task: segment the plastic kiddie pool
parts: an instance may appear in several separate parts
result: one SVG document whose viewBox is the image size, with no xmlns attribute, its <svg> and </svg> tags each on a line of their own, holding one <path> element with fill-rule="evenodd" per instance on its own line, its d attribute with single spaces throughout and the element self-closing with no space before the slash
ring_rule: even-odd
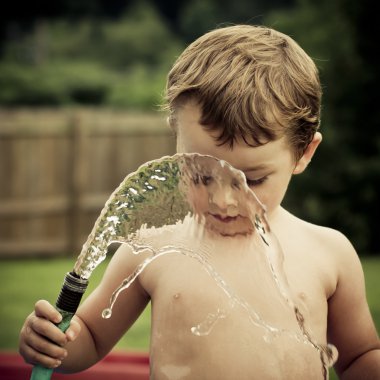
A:
<svg viewBox="0 0 380 380">
<path fill-rule="evenodd" d="M 92 367 L 86 370 L 76 374 L 66 375 L 55 373 L 52 376 L 52 380 L 149 380 L 149 357 L 147 353 L 131 353 L 112 353 L 107 356 L 101 361 Z M 16 353 L 0 352 L 0 380 L 28 380 L 31 374 L 32 366 L 25 363 L 22 357 Z"/>
</svg>

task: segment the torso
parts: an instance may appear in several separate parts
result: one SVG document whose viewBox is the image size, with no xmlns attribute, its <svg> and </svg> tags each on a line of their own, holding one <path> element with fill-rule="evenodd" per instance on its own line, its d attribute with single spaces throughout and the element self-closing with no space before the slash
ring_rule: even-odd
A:
<svg viewBox="0 0 380 380">
<path fill-rule="evenodd" d="M 242 239 L 237 243 L 225 238 L 212 248 L 205 264 L 201 260 L 177 253 L 167 254 L 151 263 L 138 280 L 150 295 L 152 302 L 151 363 L 151 379 L 261 379 L 323 379 L 323 370 L 319 352 L 312 344 L 326 344 L 327 300 L 334 290 L 336 283 L 330 252 L 325 248 L 318 227 L 302 222 L 284 211 L 282 217 L 272 226 L 284 252 L 284 269 L 291 289 L 285 287 L 286 295 L 282 295 L 271 272 L 263 249 Z M 299 308 L 305 318 L 306 329 L 312 338 L 310 343 L 303 335 L 294 313 L 292 302 Z M 281 225 L 286 222 L 287 228 L 282 230 Z M 196 243 L 190 247 L 197 251 Z M 290 304 L 285 298 L 290 295 Z"/>
</svg>

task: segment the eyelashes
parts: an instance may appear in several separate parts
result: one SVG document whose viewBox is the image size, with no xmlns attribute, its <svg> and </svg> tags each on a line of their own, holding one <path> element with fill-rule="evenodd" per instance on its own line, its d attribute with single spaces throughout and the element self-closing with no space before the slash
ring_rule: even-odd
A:
<svg viewBox="0 0 380 380">
<path fill-rule="evenodd" d="M 258 186 L 264 183 L 268 178 L 269 177 L 265 176 L 257 179 L 246 179 L 247 185 L 250 187 Z"/>
<path fill-rule="evenodd" d="M 206 186 L 210 185 L 213 180 L 213 176 L 204 175 L 200 175 L 196 174 L 192 179 L 193 179 L 193 183 L 197 185 L 201 183 L 205 186 Z M 250 187 L 258 186 L 264 183 L 268 178 L 268 176 L 266 176 L 256 179 L 252 179 L 246 178 L 246 182 L 249 187 Z M 232 186 L 238 188 L 239 188 L 238 184 L 233 183 Z"/>
<path fill-rule="evenodd" d="M 205 186 L 208 186 L 213 180 L 213 176 L 203 175 L 195 174 L 192 179 L 194 184 L 199 185 L 197 184 L 201 183 Z"/>
</svg>

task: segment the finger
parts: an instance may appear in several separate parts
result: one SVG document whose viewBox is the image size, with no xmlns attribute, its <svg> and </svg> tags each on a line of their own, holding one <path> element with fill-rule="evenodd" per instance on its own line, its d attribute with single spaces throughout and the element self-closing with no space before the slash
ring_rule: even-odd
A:
<svg viewBox="0 0 380 380">
<path fill-rule="evenodd" d="M 25 351 L 27 355 L 32 355 L 32 359 L 28 356 L 23 358 L 30 361 L 33 360 L 37 360 L 35 356 L 37 352 L 42 355 L 47 356 L 53 359 L 63 360 L 67 355 L 67 350 L 64 348 L 55 344 L 49 340 L 42 336 L 37 333 L 31 329 L 26 328 L 22 333 L 22 336 L 20 340 L 20 353 Z"/>
<path fill-rule="evenodd" d="M 26 326 L 25 332 L 26 334 L 34 332 L 39 335 L 46 339 L 47 339 L 60 346 L 64 346 L 67 342 L 66 335 L 54 324 L 48 320 L 43 318 L 40 318 L 36 316 L 31 316 L 29 322 Z"/>
<path fill-rule="evenodd" d="M 29 346 L 37 351 L 52 357 L 57 358 L 63 359 L 67 354 L 67 352 L 65 348 L 59 345 L 50 339 L 38 333 L 29 326 L 26 326 L 22 331 L 22 335 L 20 341 L 20 347 L 24 345 Z M 64 337 L 63 339 L 66 343 L 66 338 L 63 333 L 59 331 Z M 56 328 L 53 324 L 52 326 Z"/>
<path fill-rule="evenodd" d="M 62 315 L 55 309 L 53 305 L 51 305 L 48 301 L 44 300 L 40 300 L 36 302 L 35 307 L 35 314 L 36 316 L 45 318 L 55 323 L 59 323 L 62 319 Z"/>
<path fill-rule="evenodd" d="M 26 362 L 33 365 L 39 364 L 40 365 L 47 368 L 56 368 L 61 365 L 62 361 L 61 360 L 47 355 L 37 351 L 33 348 L 27 345 L 22 345 L 24 346 L 20 347 L 19 352 L 23 357 L 25 361 Z"/>
<path fill-rule="evenodd" d="M 68 340 L 69 341 L 74 341 L 78 336 L 81 330 L 81 326 L 79 322 L 77 321 L 75 317 L 71 320 L 69 328 L 65 331 L 67 332 L 65 333 Z"/>
</svg>

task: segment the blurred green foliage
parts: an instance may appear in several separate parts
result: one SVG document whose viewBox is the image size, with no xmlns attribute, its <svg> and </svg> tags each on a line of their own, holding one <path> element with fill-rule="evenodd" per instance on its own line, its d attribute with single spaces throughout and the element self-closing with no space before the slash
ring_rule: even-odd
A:
<svg viewBox="0 0 380 380">
<path fill-rule="evenodd" d="M 22 18 L 15 2 L 13 14 L 7 19 L 0 15 L 0 106 L 29 105 L 33 106 L 82 104 L 150 110 L 161 102 L 167 72 L 186 44 L 205 32 L 218 26 L 236 23 L 265 24 L 290 35 L 312 56 L 319 68 L 324 91 L 322 121 L 321 129 L 324 140 L 308 170 L 300 176 L 295 176 L 287 195 L 285 206 L 297 215 L 312 222 L 337 228 L 348 236 L 360 253 L 380 252 L 379 225 L 380 205 L 377 190 L 380 186 L 380 108 L 376 102 L 380 79 L 376 56 L 378 48 L 371 27 L 378 22 L 368 0 L 357 2 L 350 0 L 323 0 L 316 2 L 309 0 L 257 0 L 253 2 L 249 0 L 202 0 L 118 1 L 94 0 L 90 2 L 36 0 L 41 6 L 25 3 Z"/>
<path fill-rule="evenodd" d="M 321 130 L 324 140 L 308 170 L 300 176 L 294 178 L 285 205 L 299 216 L 320 224 L 336 228 L 342 231 L 348 236 L 360 253 L 366 252 L 379 252 L 380 243 L 378 238 L 380 206 L 377 190 L 380 184 L 380 140 L 379 119 L 375 115 L 379 113 L 378 106 L 374 104 L 373 98 L 378 90 L 378 82 L 375 77 L 377 64 L 363 47 L 362 41 L 371 42 L 372 34 L 365 26 L 371 21 L 366 11 L 366 3 L 353 5 L 349 0 L 339 0 L 332 2 L 325 0 L 316 3 L 310 0 L 298 0 L 298 6 L 286 11 L 273 11 L 264 22 L 292 36 L 314 59 L 320 71 L 324 92 Z"/>
<path fill-rule="evenodd" d="M 97 64 L 89 62 L 68 62 L 58 61 L 52 65 L 52 63 L 29 67 L 18 64 L 4 63 L 0 64 L 0 103 L 4 105 L 63 105 L 76 103 L 89 104 L 100 104 L 105 101 L 110 90 L 110 83 L 113 79 L 112 73 L 106 70 Z"/>
<path fill-rule="evenodd" d="M 6 41 L 0 65 L 0 104 L 4 106 L 31 105 L 55 105 L 86 104 L 147 109 L 160 103 L 167 73 L 174 58 L 185 46 L 170 31 L 160 15 L 149 2 L 135 2 L 116 20 L 89 18 L 73 21 L 65 19 L 36 21 L 30 32 Z"/>
</svg>

